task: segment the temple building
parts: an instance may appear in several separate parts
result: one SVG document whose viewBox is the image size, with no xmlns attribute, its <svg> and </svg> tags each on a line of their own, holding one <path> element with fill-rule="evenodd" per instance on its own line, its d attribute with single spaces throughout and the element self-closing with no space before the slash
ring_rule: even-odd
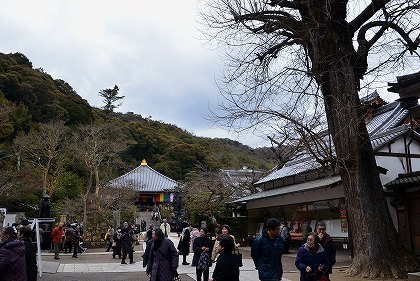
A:
<svg viewBox="0 0 420 281">
<path fill-rule="evenodd" d="M 398 82 L 390 84 L 390 91 L 399 93 L 401 98 L 391 103 L 387 103 L 381 99 L 377 92 L 361 99 L 362 106 L 366 109 L 366 124 L 377 163 L 392 219 L 404 245 L 416 255 L 420 255 L 420 136 L 416 129 L 420 115 L 415 113 L 419 107 L 417 102 L 420 95 L 420 73 L 397 77 Z M 343 187 L 339 173 L 332 167 L 327 167 L 315 159 L 313 155 L 303 148 L 297 153 L 296 157 L 259 179 L 255 184 L 261 191 L 238 199 L 232 202 L 238 206 L 231 209 L 239 213 L 233 216 L 247 216 L 247 228 L 250 241 L 261 231 L 262 224 L 268 217 L 276 217 L 289 223 L 292 229 L 292 238 L 296 240 L 302 239 L 301 226 L 305 219 L 311 219 L 313 230 L 317 220 L 326 220 L 328 232 L 336 240 L 340 240 L 347 244 L 348 234 L 346 203 Z M 320 137 L 328 141 L 329 132 L 321 132 Z M 333 144 L 330 149 L 334 153 Z"/>
<path fill-rule="evenodd" d="M 146 160 L 142 160 L 140 166 L 117 178 L 110 181 L 109 183 L 110 187 L 131 189 L 137 191 L 137 197 L 136 204 L 143 210 L 152 206 L 172 203 L 174 198 L 175 191 L 179 184 L 174 180 L 160 173 L 148 166 Z"/>
</svg>

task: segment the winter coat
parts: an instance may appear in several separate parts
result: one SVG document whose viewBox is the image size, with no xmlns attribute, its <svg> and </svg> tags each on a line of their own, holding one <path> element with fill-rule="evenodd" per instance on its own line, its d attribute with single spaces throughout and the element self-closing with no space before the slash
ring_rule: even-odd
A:
<svg viewBox="0 0 420 281">
<path fill-rule="evenodd" d="M 193 228 L 191 232 L 190 233 L 190 253 L 191 253 L 195 252 L 193 250 L 193 243 L 195 239 L 196 238 L 200 236 L 199 231 L 197 228 Z"/>
<path fill-rule="evenodd" d="M 209 248 L 208 254 L 211 255 L 212 249 L 212 243 L 209 238 L 205 237 L 198 237 L 194 239 L 193 246 L 193 251 L 194 253 L 192 262 L 192 266 L 197 266 L 199 258 L 202 252 L 202 247 L 206 247 Z M 210 258 L 209 263 L 209 267 L 213 266 L 212 265 L 212 262 Z"/>
<path fill-rule="evenodd" d="M 330 235 L 326 233 L 325 232 L 324 238 L 320 240 L 320 244 L 323 248 L 325 251 L 331 267 L 336 263 L 336 249 L 334 245 L 334 243 Z M 332 272 L 332 269 L 328 270 L 330 271 L 324 271 L 329 274 L 333 273 Z"/>
<path fill-rule="evenodd" d="M 229 253 L 223 253 L 225 252 L 221 253 L 217 259 L 217 262 L 212 276 L 213 280 L 214 281 L 239 281 L 239 265 L 238 261 L 234 255 L 235 254 Z"/>
<path fill-rule="evenodd" d="M 312 253 L 306 243 L 301 247 L 299 248 L 296 259 L 295 264 L 297 268 L 300 272 L 300 281 L 314 281 L 318 279 L 324 274 L 318 270 L 319 265 L 323 265 L 323 271 L 328 272 L 332 269 L 325 251 L 320 244 L 316 253 L 314 254 Z M 312 271 L 311 273 L 306 273 L 306 269 L 307 265 L 311 267 Z"/>
<path fill-rule="evenodd" d="M 143 255 L 142 254 L 143 262 L 143 268 L 147 266 L 150 255 L 151 249 L 153 244 L 153 240 L 149 240 L 146 245 L 146 248 Z"/>
<path fill-rule="evenodd" d="M 283 272 L 283 269 L 281 259 L 283 251 L 283 246 L 284 242 L 282 237 L 280 236 L 274 239 L 269 238 L 267 231 L 268 230 L 264 230 L 262 235 L 255 239 L 251 246 L 251 256 L 254 262 L 255 266 L 258 271 L 260 280 L 281 280 Z"/>
<path fill-rule="evenodd" d="M 65 240 L 72 243 L 73 239 L 74 232 L 75 232 L 73 228 L 72 227 L 68 227 L 67 229 L 66 227 L 65 234 L 65 238 L 66 236 Z"/>
<path fill-rule="evenodd" d="M 184 230 L 181 238 L 178 245 L 179 254 L 182 255 L 187 255 L 189 254 L 190 244 L 190 232 L 188 228 L 185 228 Z"/>
<path fill-rule="evenodd" d="M 54 228 L 51 234 L 52 239 L 54 244 L 61 244 L 62 242 L 62 238 L 64 234 L 64 228 L 62 227 L 58 227 L 58 226 Z"/>
<path fill-rule="evenodd" d="M 80 229 L 79 229 L 76 227 L 73 232 L 72 240 L 72 244 L 76 246 L 78 246 L 80 241 L 81 241 L 81 234 Z"/>
<path fill-rule="evenodd" d="M 128 252 L 132 252 L 133 250 L 133 243 L 132 241 L 134 233 L 130 228 L 124 228 L 122 231 L 121 242 L 123 252 L 124 251 Z"/>
<path fill-rule="evenodd" d="M 165 237 L 169 237 L 168 236 L 171 230 L 170 225 L 169 223 L 162 223 L 160 226 L 160 228 L 165 235 Z"/>
<path fill-rule="evenodd" d="M 173 272 L 178 268 L 178 253 L 172 241 L 164 237 L 159 247 L 155 247 L 155 240 L 152 244 L 146 271 L 147 272 L 151 273 L 151 277 L 150 281 L 171 281 L 173 276 Z"/>
<path fill-rule="evenodd" d="M 311 231 L 312 233 L 312 228 L 310 224 L 310 222 L 304 222 L 306 223 L 302 224 L 302 236 L 304 240 L 305 242 L 307 237 L 307 236 Z"/>
<path fill-rule="evenodd" d="M 0 281 L 27 281 L 26 274 L 25 249 L 23 241 L 15 240 L 4 241 L 4 242 L 0 244 Z"/>
<path fill-rule="evenodd" d="M 114 241 L 113 237 L 115 232 L 114 228 L 109 228 L 107 232 L 107 241 L 108 239 L 109 243 L 113 243 L 113 239 Z"/>
<path fill-rule="evenodd" d="M 36 281 L 37 279 L 37 267 L 36 256 L 37 250 L 36 246 L 32 241 L 30 238 L 24 238 L 22 241 L 24 242 L 25 250 L 25 257 L 26 271 L 27 281 Z"/>
</svg>

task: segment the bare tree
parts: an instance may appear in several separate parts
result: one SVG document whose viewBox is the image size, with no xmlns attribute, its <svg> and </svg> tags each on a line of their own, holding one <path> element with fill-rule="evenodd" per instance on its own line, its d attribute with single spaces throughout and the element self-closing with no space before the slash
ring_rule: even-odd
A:
<svg viewBox="0 0 420 281">
<path fill-rule="evenodd" d="M 355 1 L 321 0 L 288 1 L 278 0 L 206 0 L 207 5 L 202 11 L 205 26 L 210 28 L 203 31 L 211 40 L 227 50 L 226 59 L 228 67 L 221 90 L 227 101 L 222 106 L 227 114 L 220 116 L 227 126 L 253 127 L 263 124 L 270 127 L 278 126 L 284 119 L 293 124 L 300 124 L 312 130 L 318 126 L 306 126 L 304 120 L 309 120 L 319 112 L 324 110 L 336 155 L 330 161 L 338 165 L 345 192 L 354 249 L 354 260 L 347 273 L 371 278 L 382 277 L 407 277 L 406 272 L 420 270 L 420 263 L 401 244 L 389 213 L 364 118 L 358 94 L 362 87 L 363 78 L 369 81 L 374 71 L 380 71 L 381 76 L 406 68 L 410 62 L 419 62 L 418 50 L 420 39 L 419 1 L 391 0 Z"/>
<path fill-rule="evenodd" d="M 63 161 L 65 157 L 63 150 L 63 143 L 65 139 L 66 129 L 63 121 L 55 121 L 45 124 L 40 124 L 38 129 L 32 129 L 28 135 L 21 134 L 16 137 L 13 144 L 18 163 L 18 170 L 20 166 L 21 157 L 32 166 L 41 172 L 42 176 L 42 183 L 43 195 L 50 195 L 54 192 L 55 181 L 63 170 Z"/>
<path fill-rule="evenodd" d="M 192 179 L 181 188 L 180 187 L 181 196 L 187 208 L 190 213 L 197 213 L 206 215 L 214 221 L 214 217 L 217 212 L 224 210 L 226 203 L 230 201 L 235 191 L 234 189 L 229 187 L 223 178 L 222 174 L 218 172 L 205 171 L 202 172 Z"/>
<path fill-rule="evenodd" d="M 80 127 L 78 131 L 74 136 L 74 140 L 72 144 L 72 150 L 76 158 L 82 160 L 89 172 L 88 180 L 84 197 L 84 203 L 83 222 L 86 226 L 87 216 L 88 198 L 92 188 L 93 180 L 95 180 L 95 205 L 97 210 L 100 206 L 99 204 L 100 186 L 101 181 L 100 176 L 100 167 L 111 158 L 115 156 L 126 147 L 120 136 L 121 136 L 117 128 L 111 124 L 91 124 Z"/>
</svg>

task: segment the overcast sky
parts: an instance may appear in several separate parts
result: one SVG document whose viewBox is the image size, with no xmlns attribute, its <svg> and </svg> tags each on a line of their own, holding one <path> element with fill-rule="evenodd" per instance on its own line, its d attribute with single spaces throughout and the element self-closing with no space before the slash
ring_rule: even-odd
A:
<svg viewBox="0 0 420 281">
<path fill-rule="evenodd" d="M 116 111 L 134 113 L 157 120 L 176 125 L 198 136 L 213 137 L 227 137 L 254 147 L 267 145 L 261 138 L 250 136 L 238 136 L 218 128 L 204 117 L 208 115 L 208 107 L 214 108 L 220 98 L 214 80 L 222 68 L 216 51 L 206 49 L 197 29 L 196 0 L 163 0 L 159 1 L 131 0 L 112 1 L 102 0 L 73 0 L 69 1 L 37 0 L 20 0 L 12 1 L 0 0 L 0 52 L 7 53 L 22 52 L 33 64 L 34 68 L 41 68 L 55 79 L 62 79 L 69 83 L 78 94 L 93 106 L 100 107 L 104 105 L 98 94 L 100 90 L 118 85 L 120 95 L 125 96 L 122 106 Z M 385 97 L 388 101 L 399 97 Z"/>
</svg>

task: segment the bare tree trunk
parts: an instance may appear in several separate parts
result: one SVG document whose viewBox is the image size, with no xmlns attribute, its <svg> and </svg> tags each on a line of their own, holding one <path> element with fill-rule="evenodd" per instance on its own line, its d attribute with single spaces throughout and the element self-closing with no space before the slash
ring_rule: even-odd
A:
<svg viewBox="0 0 420 281">
<path fill-rule="evenodd" d="M 91 171 L 88 180 L 88 182 L 86 187 L 86 191 L 83 199 L 84 201 L 83 219 L 83 224 L 85 229 L 86 229 L 87 223 L 87 202 L 91 187 L 92 187 L 92 178 L 93 176 Z M 83 232 L 84 238 L 83 236 L 84 240 L 86 236 L 86 231 Z"/>
<path fill-rule="evenodd" d="M 338 68 L 330 68 L 323 77 L 322 85 L 327 116 L 337 155 L 337 159 L 344 188 L 349 218 L 350 229 L 352 229 L 352 243 L 354 247 L 354 260 L 347 272 L 353 276 L 360 275 L 367 278 L 390 277 L 397 277 L 402 278 L 406 277 L 406 272 L 419 270 L 420 264 L 401 244 L 389 212 L 379 175 L 369 136 L 366 127 L 363 114 L 360 110 L 360 102 L 355 85 L 352 67 L 342 66 Z"/>
<path fill-rule="evenodd" d="M 99 176 L 99 167 L 96 167 L 95 170 L 95 199 L 96 209 L 98 212 L 101 208 L 100 207 L 99 193 L 100 189 Z"/>
</svg>

